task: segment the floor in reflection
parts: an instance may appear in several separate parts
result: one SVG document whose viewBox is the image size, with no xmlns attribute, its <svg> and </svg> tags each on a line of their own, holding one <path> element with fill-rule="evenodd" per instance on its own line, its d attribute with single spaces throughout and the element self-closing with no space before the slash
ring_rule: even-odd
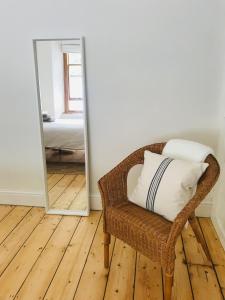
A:
<svg viewBox="0 0 225 300">
<path fill-rule="evenodd" d="M 52 173 L 48 173 L 48 184 L 49 206 L 50 209 L 71 210 L 87 210 L 87 196 L 85 180 L 85 174 L 79 174 L 73 175 L 75 174 Z"/>
</svg>

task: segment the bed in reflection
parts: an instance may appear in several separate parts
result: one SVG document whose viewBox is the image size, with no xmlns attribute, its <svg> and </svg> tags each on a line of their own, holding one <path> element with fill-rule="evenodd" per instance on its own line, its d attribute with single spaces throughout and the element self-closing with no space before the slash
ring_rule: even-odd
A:
<svg viewBox="0 0 225 300">
<path fill-rule="evenodd" d="M 84 122 L 82 118 L 78 119 L 58 119 L 52 122 L 43 122 L 44 138 L 44 142 L 45 148 L 59 149 L 64 150 L 77 150 L 84 151 Z"/>
<path fill-rule="evenodd" d="M 43 122 L 44 138 L 44 142 L 46 153 L 46 159 L 49 171 L 53 169 L 59 170 L 67 168 L 67 171 L 72 168 L 75 172 L 75 169 L 84 169 L 84 166 L 80 166 L 79 164 L 85 164 L 85 156 L 84 133 L 84 120 L 80 118 L 81 119 L 58 119 L 52 122 Z M 69 163 L 75 163 L 75 165 L 64 165 Z"/>
</svg>

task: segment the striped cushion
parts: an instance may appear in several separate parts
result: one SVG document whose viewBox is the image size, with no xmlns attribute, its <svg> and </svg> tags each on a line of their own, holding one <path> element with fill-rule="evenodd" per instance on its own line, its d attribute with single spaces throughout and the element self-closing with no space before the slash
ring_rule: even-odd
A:
<svg viewBox="0 0 225 300">
<path fill-rule="evenodd" d="M 147 151 L 144 152 L 144 163 L 141 174 L 133 191 L 128 197 L 130 201 L 138 205 L 161 215 L 172 222 L 179 212 L 191 198 L 195 193 L 197 182 L 208 166 L 208 163 L 200 163 L 181 160 L 168 158 L 168 157 Z"/>
</svg>

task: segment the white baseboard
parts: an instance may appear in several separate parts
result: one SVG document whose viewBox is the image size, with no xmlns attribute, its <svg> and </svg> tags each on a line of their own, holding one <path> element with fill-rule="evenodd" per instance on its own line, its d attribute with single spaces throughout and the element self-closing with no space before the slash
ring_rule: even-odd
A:
<svg viewBox="0 0 225 300">
<path fill-rule="evenodd" d="M 211 216 L 212 208 L 212 201 L 206 201 L 206 200 L 202 202 L 196 210 L 195 212 L 196 216 L 201 217 L 209 217 Z"/>
<path fill-rule="evenodd" d="M 52 215 L 57 215 L 55 214 L 59 215 L 72 216 L 76 215 L 74 216 L 89 216 L 89 212 L 88 210 L 84 211 L 83 209 L 83 211 L 79 210 L 71 210 L 55 209 L 50 209 L 45 213 Z"/>
<path fill-rule="evenodd" d="M 94 193 L 96 194 L 91 194 L 90 197 L 90 204 L 91 210 L 102 210 L 102 203 L 100 193 Z"/>
<path fill-rule="evenodd" d="M 225 229 L 222 224 L 220 220 L 220 219 L 213 214 L 212 213 L 212 218 L 211 216 L 212 222 L 219 237 L 221 243 L 225 251 Z"/>
<path fill-rule="evenodd" d="M 0 204 L 18 205 L 33 206 L 44 207 L 45 205 L 44 194 L 39 193 L 23 192 L 17 192 L 4 190 L 0 190 Z M 211 199 L 206 199 L 199 207 L 196 211 L 196 215 L 199 216 L 203 217 L 207 217 L 211 216 L 211 213 L 212 203 Z M 90 194 L 90 201 L 91 205 L 90 205 L 92 210 L 102 210 L 102 205 L 100 193 Z"/>
<path fill-rule="evenodd" d="M 4 190 L 0 190 L 0 204 L 16 205 L 33 206 L 44 207 L 45 205 L 44 196 L 45 198 L 44 194 L 38 193 L 24 192 L 12 191 Z"/>
<path fill-rule="evenodd" d="M 4 190 L 0 190 L 0 204 L 16 205 L 33 206 L 41 207 L 45 207 L 45 195 L 40 193 L 24 192 L 12 191 Z M 92 194 L 90 197 L 91 205 L 91 209 L 94 210 L 102 210 L 102 206 L 100 194 L 95 193 L 97 194 Z"/>
</svg>

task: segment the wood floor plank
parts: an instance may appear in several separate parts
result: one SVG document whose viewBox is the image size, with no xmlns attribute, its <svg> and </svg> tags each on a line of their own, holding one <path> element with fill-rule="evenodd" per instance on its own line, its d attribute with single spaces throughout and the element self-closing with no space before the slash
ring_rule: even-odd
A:
<svg viewBox="0 0 225 300">
<path fill-rule="evenodd" d="M 17 226 L 8 236 L 0 246 L 0 275 L 1 275 L 7 266 L 19 250 L 23 244 L 44 216 L 44 209 L 35 207 L 36 208 L 32 208 L 19 224 Z"/>
<path fill-rule="evenodd" d="M 64 174 L 54 174 L 47 180 L 48 190 L 49 191 L 63 178 Z"/>
<path fill-rule="evenodd" d="M 137 300 L 141 299 L 150 300 L 163 300 L 163 291 L 162 276 L 161 267 L 158 263 L 153 263 L 150 259 L 138 253 L 137 256 L 136 271 L 135 286 L 134 299 Z"/>
<path fill-rule="evenodd" d="M 65 254 L 60 264 L 56 274 L 52 281 L 50 286 L 44 298 L 46 300 L 72 300 L 74 296 L 85 262 L 88 254 L 91 243 L 98 225 L 99 220 L 101 216 L 101 212 L 93 211 L 88 218 L 82 218 L 78 226 Z"/>
<path fill-rule="evenodd" d="M 214 265 L 223 294 L 224 298 L 225 298 L 225 252 L 223 248 L 210 218 L 200 218 L 199 220 L 205 239 Z"/>
<path fill-rule="evenodd" d="M 104 267 L 104 259 L 103 255 L 104 251 L 103 238 L 103 218 L 101 218 L 93 243 L 91 247 L 89 255 L 82 274 L 76 294 L 74 300 L 88 299 L 89 300 L 102 300 L 104 295 L 105 287 L 107 282 L 107 278 L 109 270 Z M 113 250 L 115 241 L 115 239 L 112 235 L 111 239 L 109 259 L 111 260 Z M 88 284 L 88 290 L 87 287 L 87 282 Z"/>
<path fill-rule="evenodd" d="M 191 282 L 193 292 L 195 300 L 209 299 L 218 300 L 222 300 L 222 296 L 217 279 L 216 275 L 210 262 L 206 260 L 206 258 L 201 247 L 198 243 L 189 225 L 188 228 L 183 230 L 182 237 L 183 239 L 186 256 Z"/>
<path fill-rule="evenodd" d="M 31 209 L 31 207 L 17 206 L 0 222 L 0 245 L 3 241 L 11 232 L 24 217 Z"/>
<path fill-rule="evenodd" d="M 54 174 L 47 174 L 47 179 L 48 179 Z"/>
<path fill-rule="evenodd" d="M 49 196 L 49 207 L 52 207 L 53 204 L 64 191 L 68 186 L 74 178 L 76 176 L 74 175 L 64 175 L 62 179 L 50 190 L 48 194 Z"/>
<path fill-rule="evenodd" d="M 52 216 L 46 215 L 42 221 L 39 224 L 12 261 L 7 268 L 0 278 L 0 287 L 1 285 L 0 294 L 0 299 L 3 300 L 13 299 L 27 276 L 33 265 L 42 251 L 56 227 L 61 219 L 61 216 Z"/>
<path fill-rule="evenodd" d="M 72 181 L 62 194 L 55 202 L 52 206 L 52 208 L 61 209 L 68 209 L 76 197 L 85 182 L 85 176 L 83 175 L 77 175 Z"/>
<path fill-rule="evenodd" d="M 194 265 L 190 265 L 189 270 L 194 297 L 195 300 L 209 299 L 218 300 L 223 300 L 222 294 L 221 293 L 214 273 L 212 269 L 213 268 L 208 266 Z"/>
<path fill-rule="evenodd" d="M 195 235 L 192 230 L 189 224 L 188 227 L 184 229 L 182 233 L 183 241 L 185 249 L 186 256 L 187 260 L 188 263 L 195 264 L 206 265 L 211 266 L 211 264 L 209 260 L 207 259 L 201 246 L 197 241 Z"/>
<path fill-rule="evenodd" d="M 193 298 L 191 286 L 189 277 L 187 264 L 186 259 L 183 248 L 183 245 L 181 237 L 179 237 L 177 242 L 175 251 L 176 253 L 175 269 L 174 276 L 173 295 L 173 299 L 176 300 L 192 300 Z"/>
<path fill-rule="evenodd" d="M 74 200 L 71 204 L 69 208 L 71 210 L 86 210 L 87 206 L 88 197 L 87 193 L 86 184 L 83 184 L 82 188 L 81 189 Z"/>
<path fill-rule="evenodd" d="M 136 251 L 129 246 L 123 242 L 117 239 L 116 241 L 111 264 L 106 290 L 105 297 L 104 299 L 109 300 L 115 299 L 120 300 L 129 300 L 133 299 L 134 285 L 134 278 L 136 258 Z"/>
<path fill-rule="evenodd" d="M 22 287 L 17 295 L 14 299 L 26 300 L 30 300 L 32 294 L 32 300 L 38 300 L 43 298 L 59 264 L 67 248 L 67 246 L 75 230 L 80 219 L 80 217 L 70 216 L 65 216 L 60 223 L 56 229 L 48 243 L 35 264 L 25 281 Z"/>
<path fill-rule="evenodd" d="M 10 211 L 12 211 L 13 208 L 15 208 L 15 206 L 9 205 L 0 205 L 0 221 L 7 215 L 8 215 Z"/>
</svg>

